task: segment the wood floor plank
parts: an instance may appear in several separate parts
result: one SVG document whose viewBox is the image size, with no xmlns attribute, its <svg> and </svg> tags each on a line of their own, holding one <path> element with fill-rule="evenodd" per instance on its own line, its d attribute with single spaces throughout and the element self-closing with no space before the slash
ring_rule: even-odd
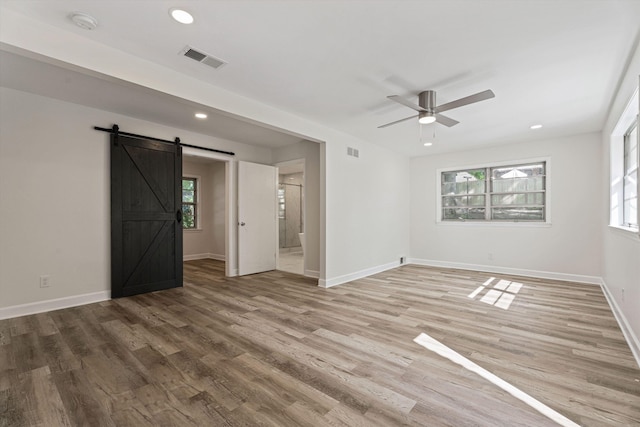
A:
<svg viewBox="0 0 640 427">
<path fill-rule="evenodd" d="M 333 288 L 318 288 L 312 279 L 277 271 L 226 279 L 223 261 L 201 260 L 184 263 L 185 287 L 0 321 L 0 427 L 77 425 L 116 426 L 394 426 L 553 426 L 555 422 L 483 378 L 413 342 L 423 332 L 581 426 L 640 426 L 640 371 L 599 286 L 500 274 L 407 265 Z M 486 294 L 501 295 L 513 289 L 510 305 L 500 306 Z"/>
</svg>

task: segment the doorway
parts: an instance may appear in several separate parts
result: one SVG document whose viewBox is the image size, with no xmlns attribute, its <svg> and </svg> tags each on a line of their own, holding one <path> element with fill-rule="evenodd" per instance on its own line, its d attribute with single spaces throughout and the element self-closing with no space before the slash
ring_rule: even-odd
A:
<svg viewBox="0 0 640 427">
<path fill-rule="evenodd" d="M 224 262 L 224 274 L 228 277 L 237 275 L 236 239 L 232 228 L 233 220 L 235 216 L 235 199 L 231 190 L 234 178 L 234 162 L 227 156 L 191 148 L 183 147 L 183 178 L 195 179 L 196 184 L 195 191 L 194 207 L 189 206 L 195 214 L 196 218 L 192 228 L 183 229 L 183 260 L 212 259 Z M 191 192 L 185 190 L 184 195 L 190 201 Z"/>
<path fill-rule="evenodd" d="M 305 165 L 304 158 L 277 164 L 278 170 L 278 183 L 277 196 L 278 236 L 277 269 L 297 274 L 304 275 L 305 269 Z"/>
</svg>

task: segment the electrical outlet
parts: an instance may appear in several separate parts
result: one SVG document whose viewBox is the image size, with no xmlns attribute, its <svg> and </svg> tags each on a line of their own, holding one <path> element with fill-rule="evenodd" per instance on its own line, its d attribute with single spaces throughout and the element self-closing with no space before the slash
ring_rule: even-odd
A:
<svg viewBox="0 0 640 427">
<path fill-rule="evenodd" d="M 49 275 L 41 275 L 40 278 L 40 288 L 46 288 L 50 287 L 50 281 L 51 279 Z"/>
<path fill-rule="evenodd" d="M 493 253 L 489 252 L 488 254 L 488 258 L 489 260 L 493 260 Z"/>
<path fill-rule="evenodd" d="M 406 263 L 406 257 L 402 256 L 400 258 L 400 263 L 401 265 Z"/>
</svg>

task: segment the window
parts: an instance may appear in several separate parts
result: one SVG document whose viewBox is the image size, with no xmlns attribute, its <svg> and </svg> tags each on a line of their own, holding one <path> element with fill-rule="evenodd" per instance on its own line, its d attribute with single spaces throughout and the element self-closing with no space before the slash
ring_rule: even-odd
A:
<svg viewBox="0 0 640 427">
<path fill-rule="evenodd" d="M 610 226 L 634 233 L 638 233 L 638 193 L 639 185 L 638 181 L 639 159 L 638 123 L 639 101 L 639 92 L 637 87 L 612 132 L 610 140 Z"/>
<path fill-rule="evenodd" d="M 482 167 L 462 170 L 442 171 L 440 177 L 441 221 L 512 221 L 543 222 L 547 219 L 546 210 L 546 160 L 531 163 Z"/>
<path fill-rule="evenodd" d="M 631 228 L 638 228 L 638 216 L 637 212 L 638 188 L 638 124 L 636 119 L 629 131 L 624 136 L 624 153 L 623 206 L 623 226 Z"/>
<path fill-rule="evenodd" d="M 182 223 L 184 229 L 196 229 L 198 220 L 197 213 L 197 203 L 198 199 L 197 188 L 197 178 L 190 178 L 182 177 Z"/>
</svg>

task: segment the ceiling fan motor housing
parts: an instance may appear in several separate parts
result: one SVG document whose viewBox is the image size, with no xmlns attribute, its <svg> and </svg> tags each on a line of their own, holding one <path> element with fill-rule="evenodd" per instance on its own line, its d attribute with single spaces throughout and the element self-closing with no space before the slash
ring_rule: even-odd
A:
<svg viewBox="0 0 640 427">
<path fill-rule="evenodd" d="M 427 90 L 429 91 L 424 91 L 419 94 L 419 106 L 425 109 L 429 112 L 433 114 L 436 106 L 436 92 L 431 90 Z"/>
</svg>

